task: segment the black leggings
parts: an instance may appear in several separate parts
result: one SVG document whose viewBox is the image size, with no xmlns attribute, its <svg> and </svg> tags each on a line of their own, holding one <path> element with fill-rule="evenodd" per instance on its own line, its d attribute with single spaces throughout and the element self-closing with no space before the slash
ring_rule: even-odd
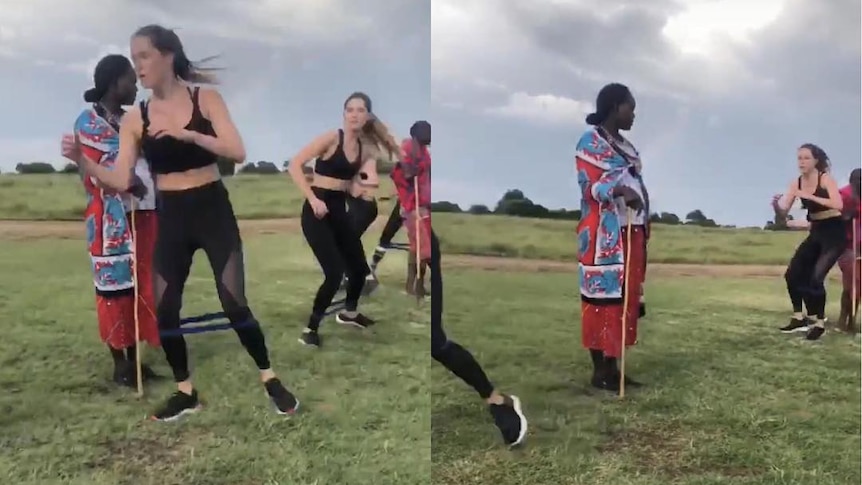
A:
<svg viewBox="0 0 862 485">
<path fill-rule="evenodd" d="M 203 249 L 207 256 L 214 275 L 218 296 L 227 319 L 234 325 L 245 324 L 234 328 L 241 342 L 260 370 L 271 368 L 264 336 L 248 305 L 245 293 L 244 267 L 241 236 L 228 194 L 222 182 L 218 181 L 203 186 L 181 191 L 158 191 L 158 232 L 154 250 L 154 286 L 156 313 L 160 331 L 175 331 L 179 329 L 183 293 L 196 250 Z M 176 382 L 188 380 L 190 376 L 186 343 L 182 335 L 164 335 L 160 340 Z"/>
<path fill-rule="evenodd" d="M 432 357 L 474 389 L 484 399 L 490 397 L 494 388 L 482 368 L 469 351 L 453 341 L 448 339 L 443 328 L 442 319 L 442 307 L 443 303 L 441 261 L 441 257 L 438 240 L 432 229 L 431 236 L 431 258 L 430 262 L 431 284 L 431 351 Z"/>
<path fill-rule="evenodd" d="M 390 216 L 385 225 L 381 234 L 379 242 L 379 247 L 387 248 L 391 245 L 392 240 L 404 223 L 400 212 L 400 205 L 397 200 L 390 215 Z"/>
<path fill-rule="evenodd" d="M 319 288 L 314 300 L 309 328 L 316 329 L 341 285 L 342 279 L 346 272 L 349 282 L 346 289 L 345 310 L 355 312 L 367 275 L 371 273 L 366 261 L 362 244 L 353 222 L 347 212 L 346 205 L 347 193 L 314 188 L 316 196 L 326 203 L 329 211 L 321 220 L 316 217 L 308 201 L 304 203 L 301 216 L 301 224 L 303 233 L 324 273 L 324 280 Z"/>
<path fill-rule="evenodd" d="M 354 225 L 354 228 L 361 238 L 370 226 L 376 219 L 378 215 L 378 208 L 376 200 L 367 200 L 357 197 L 349 196 L 347 200 L 348 213 Z"/>
<path fill-rule="evenodd" d="M 825 318 L 826 295 L 825 280 L 829 271 L 837 261 L 847 246 L 847 241 L 844 223 L 839 217 L 825 220 L 812 222 L 809 234 L 797 249 L 790 262 L 785 273 L 788 292 L 795 313 L 802 312 L 804 302 L 808 315 L 812 315 L 821 320 Z"/>
</svg>

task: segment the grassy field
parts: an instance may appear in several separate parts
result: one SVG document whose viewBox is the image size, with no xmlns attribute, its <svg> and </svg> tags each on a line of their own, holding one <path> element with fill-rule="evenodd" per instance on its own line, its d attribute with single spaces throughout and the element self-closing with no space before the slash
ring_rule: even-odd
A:
<svg viewBox="0 0 862 485">
<path fill-rule="evenodd" d="M 93 292 L 82 240 L 0 241 L 0 315 L 5 333 L 0 345 L 0 483 L 23 485 L 79 484 L 84 485 L 198 485 L 427 484 L 430 468 L 427 309 L 416 309 L 413 300 L 401 294 L 395 282 L 404 275 L 404 255 L 391 254 L 381 267 L 382 276 L 393 283 L 378 290 L 363 308 L 379 321 L 375 332 L 366 334 L 338 327 L 331 319 L 324 323 L 325 348 L 316 352 L 296 342 L 307 317 L 313 295 L 322 275 L 300 235 L 246 237 L 248 293 L 256 313 L 263 324 L 275 369 L 303 402 L 299 414 L 288 421 L 272 413 L 258 381 L 257 371 L 232 331 L 188 336 L 195 378 L 206 406 L 203 412 L 177 424 L 147 423 L 146 414 L 172 391 L 170 380 L 154 385 L 143 402 L 110 384 L 111 358 L 98 339 L 94 313 Z M 211 273 L 201 252 L 185 294 L 185 316 L 218 309 Z M 147 350 L 143 356 L 163 375 L 170 375 L 161 351 Z"/>
<path fill-rule="evenodd" d="M 566 261 L 574 261 L 576 248 L 576 222 L 494 216 L 476 216 L 457 214 L 434 214 L 434 225 L 441 242 L 441 249 L 448 254 L 466 254 Z M 746 229 L 707 228 L 684 226 L 654 225 L 649 250 L 650 261 L 662 263 L 723 264 L 786 264 L 805 234 L 797 232 L 781 232 Z"/>
<path fill-rule="evenodd" d="M 628 353 L 627 372 L 648 385 L 622 401 L 589 388 L 590 357 L 580 348 L 579 310 L 573 273 L 501 273 L 458 269 L 445 273 L 445 323 L 448 334 L 475 354 L 500 390 L 520 395 L 533 426 L 526 447 L 514 453 L 499 447 L 499 437 L 478 395 L 439 366 L 431 371 L 434 484 L 491 484 L 690 485 L 846 485 L 860 483 L 860 341 L 843 334 L 827 333 L 823 340 L 814 344 L 775 331 L 787 318 L 786 295 L 780 279 L 760 280 L 679 278 L 650 280 L 647 292 L 650 313 L 641 326 L 640 344 Z"/>
<path fill-rule="evenodd" d="M 86 199 L 79 178 L 74 174 L 55 174 L 51 175 L 0 175 L 0 220 L 81 220 L 86 203 Z M 295 217 L 300 215 L 303 197 L 288 175 L 243 175 L 225 178 L 238 219 L 257 219 Z M 380 194 L 387 198 L 395 193 L 389 177 L 382 177 Z M 381 210 L 391 210 L 391 200 L 382 201 Z"/>
<path fill-rule="evenodd" d="M 435 214 L 435 225 L 444 253 L 482 255 L 570 261 L 574 259 L 576 222 L 558 221 L 497 216 L 475 216 L 455 214 Z M 795 247 L 804 235 L 797 232 L 773 232 L 749 229 L 713 229 L 693 227 L 656 225 L 649 255 L 651 261 L 669 263 L 746 264 L 786 264 Z M 0 176 L 0 219 L 27 220 L 80 220 L 85 201 L 79 182 L 74 175 Z M 243 175 L 226 179 L 237 216 L 241 219 L 298 217 L 303 198 L 287 176 L 259 175 Z M 380 215 L 387 216 L 395 199 L 387 198 L 395 192 L 390 180 L 385 177 L 380 193 L 388 200 L 380 200 Z"/>
<path fill-rule="evenodd" d="M 124 485 L 402 484 L 557 485 L 842 485 L 860 483 L 860 343 L 858 338 L 830 332 L 818 343 L 776 333 L 788 313 L 780 271 L 749 280 L 713 269 L 710 277 L 680 276 L 702 271 L 651 270 L 648 280 L 649 317 L 642 324 L 640 345 L 629 353 L 628 372 L 649 385 L 621 402 L 588 388 L 589 358 L 580 346 L 575 272 L 528 272 L 529 263 L 479 260 L 468 255 L 573 261 L 575 246 L 574 222 L 435 214 L 434 227 L 451 262 L 446 271 L 445 323 L 450 336 L 472 350 L 501 389 L 522 397 L 531 421 L 530 439 L 521 451 L 505 450 L 484 406 L 467 387 L 428 358 L 428 304 L 419 310 L 399 291 L 404 272 L 404 254 L 391 254 L 380 269 L 384 284 L 366 304 L 367 313 L 381 319 L 375 333 L 366 335 L 325 324 L 326 347 L 317 353 L 295 343 L 321 275 L 295 224 L 244 224 L 249 296 L 265 328 L 276 369 L 304 403 L 300 414 L 287 422 L 271 414 L 257 382 L 257 372 L 231 332 L 188 337 L 196 379 L 207 408 L 178 426 L 144 422 L 145 413 L 172 390 L 169 381 L 154 386 L 143 403 L 109 384 L 110 358 L 98 340 L 82 228 L 77 223 L 39 225 L 59 226 L 50 239 L 9 235 L 13 222 L 0 231 L 0 311 L 6 333 L 0 347 L 0 483 Z M 652 262 L 704 264 L 785 264 L 802 234 L 657 226 L 649 249 Z M 75 176 L 0 177 L 0 219 L 79 220 L 84 198 Z M 242 176 L 227 180 L 239 218 L 296 217 L 302 200 L 290 181 L 278 176 Z M 213 282 L 201 254 L 186 293 L 186 315 L 216 310 Z M 147 351 L 146 359 L 167 375 L 161 352 Z M 366 249 L 373 246 L 381 223 L 366 238 Z M 379 212 L 386 216 L 392 201 L 385 201 Z"/>
</svg>

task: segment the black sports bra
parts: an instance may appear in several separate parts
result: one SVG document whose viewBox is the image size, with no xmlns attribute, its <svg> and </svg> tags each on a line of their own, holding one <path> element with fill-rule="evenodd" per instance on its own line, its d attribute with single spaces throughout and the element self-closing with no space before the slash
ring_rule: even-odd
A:
<svg viewBox="0 0 862 485">
<path fill-rule="evenodd" d="M 150 166 L 152 173 L 157 174 L 175 173 L 203 167 L 216 163 L 217 159 L 216 155 L 197 145 L 180 141 L 171 137 L 153 138 L 149 132 L 148 102 L 142 101 L 140 107 L 143 124 L 143 134 L 141 144 L 143 154 Z M 216 136 L 211 122 L 203 116 L 199 104 L 199 86 L 188 90 L 193 104 L 193 109 L 190 122 L 183 128 L 210 136 Z"/>
<path fill-rule="evenodd" d="M 800 200 L 802 207 L 807 210 L 809 214 L 815 214 L 821 212 L 827 211 L 831 209 L 813 201 L 805 199 Z M 821 179 L 823 172 L 818 173 L 817 185 L 816 188 L 812 195 L 823 198 L 828 198 L 829 196 L 827 189 L 821 186 Z M 801 175 L 798 179 L 798 189 L 802 190 L 802 178 Z"/>
<path fill-rule="evenodd" d="M 322 176 L 329 177 L 341 180 L 352 180 L 359 171 L 362 165 L 362 144 L 359 142 L 359 151 L 356 162 L 350 162 L 347 158 L 343 148 L 344 140 L 344 132 L 340 128 L 338 131 L 339 140 L 338 145 L 335 151 L 329 159 L 318 159 L 314 165 L 314 173 Z"/>
</svg>

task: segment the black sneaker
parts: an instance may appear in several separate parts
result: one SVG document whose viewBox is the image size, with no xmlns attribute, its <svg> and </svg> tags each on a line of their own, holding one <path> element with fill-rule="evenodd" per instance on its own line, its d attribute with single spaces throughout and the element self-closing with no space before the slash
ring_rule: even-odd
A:
<svg viewBox="0 0 862 485">
<path fill-rule="evenodd" d="M 195 413 L 201 409 L 201 405 L 199 401 L 197 391 L 194 389 L 191 395 L 178 391 L 171 396 L 162 407 L 158 408 L 155 413 L 150 418 L 156 421 L 170 422 L 178 419 L 187 414 Z"/>
<path fill-rule="evenodd" d="M 785 326 L 778 329 L 783 333 L 788 333 L 807 332 L 813 322 L 809 319 L 804 317 L 802 319 L 792 318 L 789 323 Z"/>
<path fill-rule="evenodd" d="M 272 378 L 265 383 L 264 386 L 267 394 L 274 406 L 278 414 L 283 415 L 294 415 L 299 408 L 299 402 L 293 394 L 285 388 L 278 378 Z"/>
<path fill-rule="evenodd" d="M 823 326 L 813 325 L 815 326 L 811 326 L 805 336 L 806 340 L 813 341 L 819 340 L 825 332 L 825 327 Z"/>
<path fill-rule="evenodd" d="M 503 404 L 493 404 L 489 405 L 489 411 L 493 417 L 495 424 L 500 431 L 505 442 L 510 447 L 514 447 L 522 443 L 526 437 L 528 426 L 527 420 L 522 411 L 521 403 L 518 397 L 513 395 L 509 396 L 505 395 Z"/>
<path fill-rule="evenodd" d="M 305 345 L 317 347 L 321 347 L 322 343 L 321 337 L 317 331 L 309 329 L 305 329 L 299 339 L 298 338 L 299 342 Z"/>
<path fill-rule="evenodd" d="M 375 321 L 367 317 L 362 314 L 357 312 L 355 316 L 351 317 L 344 312 L 336 314 L 336 322 L 343 325 L 349 325 L 364 329 L 374 325 Z"/>
</svg>

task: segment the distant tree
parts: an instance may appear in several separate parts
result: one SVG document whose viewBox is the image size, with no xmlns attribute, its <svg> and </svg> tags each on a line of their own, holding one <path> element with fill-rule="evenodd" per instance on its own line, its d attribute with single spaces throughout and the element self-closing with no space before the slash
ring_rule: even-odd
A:
<svg viewBox="0 0 862 485">
<path fill-rule="evenodd" d="M 79 172 L 79 168 L 76 164 L 72 163 L 68 163 L 61 169 L 60 173 L 67 174 L 78 174 Z"/>
<path fill-rule="evenodd" d="M 257 173 L 262 174 L 278 174 L 282 172 L 279 169 L 274 163 L 266 161 L 259 161 L 257 164 Z"/>
<path fill-rule="evenodd" d="M 432 202 L 431 207 L 432 213 L 462 213 L 463 211 L 458 204 L 452 202 L 446 201 L 440 201 L 438 202 Z"/>
<path fill-rule="evenodd" d="M 686 223 L 698 225 L 707 221 L 707 218 L 701 210 L 697 209 L 688 213 L 685 217 Z"/>
<path fill-rule="evenodd" d="M 15 168 L 17 173 L 22 174 L 51 174 L 56 173 L 56 169 L 51 164 L 44 162 L 32 162 L 28 163 L 18 163 Z"/>
<path fill-rule="evenodd" d="M 492 213 L 488 207 L 484 205 L 472 205 L 467 212 L 471 214 L 478 215 L 483 215 Z"/>
</svg>

